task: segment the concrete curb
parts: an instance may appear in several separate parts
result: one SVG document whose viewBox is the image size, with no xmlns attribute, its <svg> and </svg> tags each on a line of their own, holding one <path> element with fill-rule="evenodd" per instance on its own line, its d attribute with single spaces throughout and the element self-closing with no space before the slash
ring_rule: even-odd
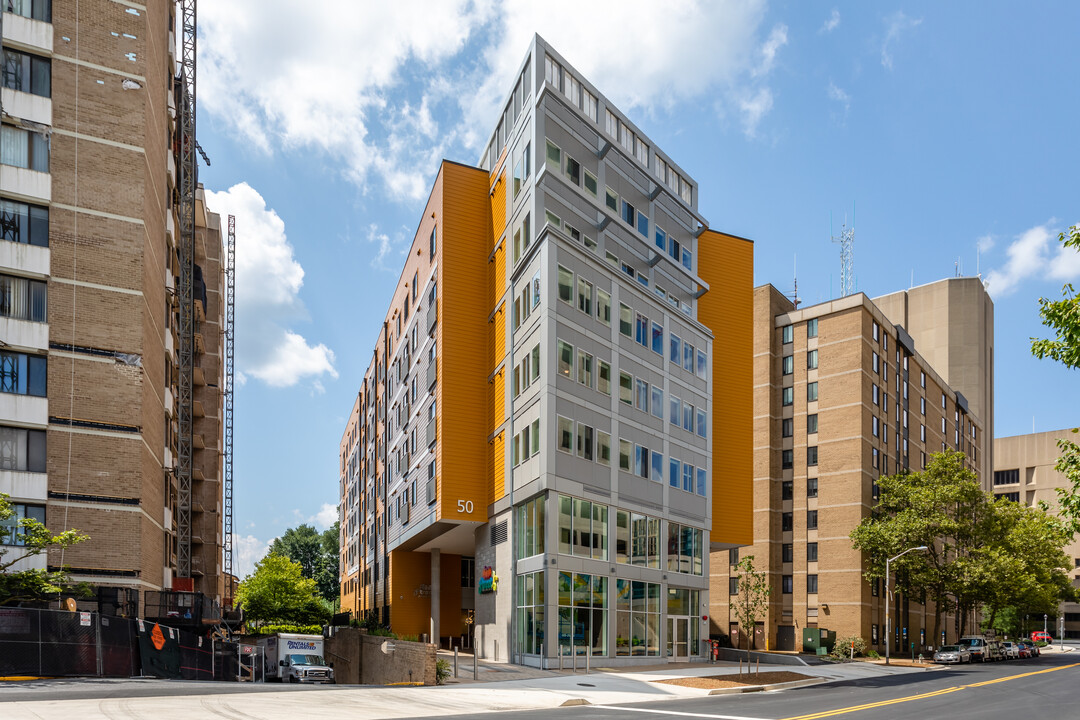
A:
<svg viewBox="0 0 1080 720">
<path fill-rule="evenodd" d="M 821 684 L 831 681 L 826 678 L 816 677 L 801 680 L 772 684 L 731 688 L 719 688 L 708 691 L 707 696 L 719 695 L 738 694 L 756 692 L 768 692 L 800 687 Z"/>
<path fill-rule="evenodd" d="M 568 707 L 577 706 L 592 705 L 589 701 L 583 698 L 571 698 L 561 703 L 559 707 Z"/>
</svg>

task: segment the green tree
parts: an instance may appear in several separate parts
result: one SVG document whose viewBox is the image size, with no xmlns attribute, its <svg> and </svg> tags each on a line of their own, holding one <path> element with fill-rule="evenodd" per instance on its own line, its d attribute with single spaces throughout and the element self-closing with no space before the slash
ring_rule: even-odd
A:
<svg viewBox="0 0 1080 720">
<path fill-rule="evenodd" d="M 21 602 L 39 602 L 46 601 L 63 591 L 69 584 L 69 574 L 63 569 L 55 571 L 37 570 L 11 571 L 15 564 L 25 559 L 45 553 L 51 548 L 64 549 L 86 540 L 88 536 L 73 529 L 55 535 L 36 519 L 26 518 L 15 520 L 16 512 L 9 495 L 0 492 L 0 605 L 9 605 Z"/>
<path fill-rule="evenodd" d="M 967 612 L 977 603 L 986 578 L 983 566 L 971 557 L 986 534 L 986 524 L 989 520 L 988 501 L 974 474 L 965 464 L 965 456 L 957 451 L 933 454 L 924 471 L 880 477 L 880 498 L 872 514 L 851 532 L 853 547 L 866 553 L 866 579 L 874 581 L 885 576 L 886 560 L 912 547 L 927 546 L 926 552 L 907 554 L 890 567 L 897 590 L 908 597 L 933 599 L 935 605 L 934 638 L 940 637 L 942 614 L 951 610 L 957 610 L 957 635 L 963 634 Z"/>
<path fill-rule="evenodd" d="M 333 526 L 321 534 L 310 524 L 302 524 L 296 528 L 289 528 L 271 544 L 268 554 L 279 554 L 300 564 L 303 577 L 315 580 L 317 595 L 331 603 L 338 603 L 340 594 L 338 573 L 339 537 L 339 522 L 335 522 Z"/>
<path fill-rule="evenodd" d="M 245 622 L 252 628 L 267 623 L 308 625 L 326 615 L 315 593 L 315 583 L 313 579 L 303 577 L 301 565 L 282 555 L 271 553 L 257 563 L 254 572 L 238 585 L 237 601 L 245 614 Z"/>
<path fill-rule="evenodd" d="M 754 556 L 750 555 L 741 559 L 735 567 L 738 593 L 732 603 L 742 634 L 746 639 L 747 667 L 749 668 L 751 644 L 758 619 L 763 619 L 768 607 L 768 601 L 771 591 L 766 574 L 755 569 Z"/>
<path fill-rule="evenodd" d="M 1065 284 L 1062 289 L 1062 299 L 1054 301 L 1044 298 L 1039 298 L 1040 314 L 1043 325 L 1053 330 L 1055 334 L 1054 339 L 1031 338 L 1033 356 L 1042 359 L 1049 358 L 1057 361 L 1072 369 L 1080 368 L 1080 299 L 1072 284 Z M 1058 489 L 1060 515 L 1066 519 L 1073 534 L 1080 533 L 1080 445 L 1073 441 L 1062 439 L 1057 444 L 1062 453 L 1055 467 L 1067 478 L 1070 487 Z M 1063 247 L 1080 251 L 1080 223 L 1069 228 L 1067 238 L 1064 232 L 1058 236 Z"/>
</svg>

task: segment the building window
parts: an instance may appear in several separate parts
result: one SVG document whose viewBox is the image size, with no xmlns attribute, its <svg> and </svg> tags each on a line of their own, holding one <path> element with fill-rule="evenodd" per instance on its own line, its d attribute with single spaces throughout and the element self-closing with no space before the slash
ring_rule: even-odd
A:
<svg viewBox="0 0 1080 720">
<path fill-rule="evenodd" d="M 593 287 L 591 283 L 580 277 L 579 276 L 577 285 L 578 291 L 578 309 L 582 312 L 591 316 L 592 310 Z"/>
<path fill-rule="evenodd" d="M 794 364 L 792 355 L 787 355 L 782 358 L 782 375 L 789 375 L 793 374 L 793 370 Z"/>
<path fill-rule="evenodd" d="M 729 595 L 739 595 L 738 582 L 738 577 L 729 577 Z"/>
<path fill-rule="evenodd" d="M 811 382 L 807 384 L 807 402 L 814 402 L 818 400 L 818 382 Z"/>
<path fill-rule="evenodd" d="M 994 471 L 993 476 L 993 482 L 994 486 L 1019 483 L 1019 469 L 1012 469 L 1010 470 L 1006 470 Z"/>
<path fill-rule="evenodd" d="M 818 494 L 818 478 L 807 478 L 807 498 L 816 498 Z"/>
<path fill-rule="evenodd" d="M 793 594 L 793 575 L 782 575 L 782 594 Z"/>
<path fill-rule="evenodd" d="M 19 503 L 10 503 L 15 515 L 0 525 L 0 545 L 8 545 L 21 546 L 25 544 L 27 529 L 17 526 L 20 520 L 33 520 L 45 526 L 46 518 L 46 510 L 45 506 Z"/>
<path fill-rule="evenodd" d="M 615 651 L 617 656 L 660 656 L 660 627 L 661 621 L 660 606 L 661 584 L 634 580 L 616 579 L 616 621 L 615 632 L 616 636 Z M 576 633 L 578 625 L 567 626 L 566 631 Z M 560 638 L 563 632 L 562 614 L 560 614 Z"/>
<path fill-rule="evenodd" d="M 628 337 L 633 337 L 633 313 L 630 307 L 620 303 L 620 333 Z"/>
<path fill-rule="evenodd" d="M 48 59 L 8 49 L 4 49 L 3 78 L 3 87 L 12 90 L 25 92 L 47 98 L 51 96 L 51 61 Z"/>
<path fill-rule="evenodd" d="M 0 392 L 45 397 L 47 393 L 47 360 L 45 356 L 28 355 L 23 353 L 7 352 L 0 352 Z"/>
<path fill-rule="evenodd" d="M 573 346 L 561 340 L 557 340 L 557 355 L 558 361 L 557 370 L 560 375 L 569 379 L 573 374 L 573 359 L 574 350 Z"/>
<path fill-rule="evenodd" d="M 786 512 L 781 514 L 782 526 L 781 530 L 785 532 L 792 531 L 793 527 L 793 513 L 789 512 Z"/>
<path fill-rule="evenodd" d="M 19 277 L 0 275 L 0 316 L 35 322 L 47 322 L 46 308 L 47 294 L 47 286 L 45 282 Z"/>
<path fill-rule="evenodd" d="M 808 320 L 806 325 L 807 333 L 807 338 L 816 338 L 818 335 L 818 318 L 813 318 Z"/>
<path fill-rule="evenodd" d="M 657 323 L 653 322 L 652 324 L 651 345 L 651 349 L 658 354 L 663 355 L 663 327 Z"/>
<path fill-rule="evenodd" d="M 620 372 L 620 401 L 628 405 L 633 405 L 633 380 L 632 376 L 624 372 Z"/>
<path fill-rule="evenodd" d="M 610 325 L 611 319 L 611 298 L 610 293 L 598 288 L 596 293 L 597 317 L 600 321 L 606 325 Z"/>
<path fill-rule="evenodd" d="M 784 344 L 793 343 L 793 325 L 786 325 L 781 328 L 782 342 Z"/>
<path fill-rule="evenodd" d="M 634 338 L 636 342 L 644 347 L 649 347 L 650 340 L 649 333 L 649 322 L 648 318 L 638 312 L 635 316 L 635 333 Z"/>
<path fill-rule="evenodd" d="M 24 17 L 49 23 L 51 23 L 51 0 L 9 0 L 5 5 L 4 11 L 13 13 Z"/>
<path fill-rule="evenodd" d="M 880 341 L 880 328 L 877 322 L 872 322 L 872 337 L 875 342 Z"/>
<path fill-rule="evenodd" d="M 807 594 L 816 594 L 818 591 L 818 576 L 815 574 L 807 574 Z"/>
<path fill-rule="evenodd" d="M 807 446 L 807 466 L 816 466 L 818 463 L 818 450 L 817 446 Z"/>
<path fill-rule="evenodd" d="M 782 482 L 782 500 L 791 500 L 793 497 L 793 481 L 788 480 Z"/>
<path fill-rule="evenodd" d="M 49 233 L 49 211 L 47 207 L 42 207 L 6 200 L 0 200 L 0 238 L 7 241 L 44 247 L 48 247 Z"/>
<path fill-rule="evenodd" d="M 521 651 L 527 654 L 539 653 L 544 641 L 545 612 L 544 586 L 546 573 L 542 570 L 537 572 L 520 574 L 517 578 L 517 592 L 519 632 L 519 638 L 522 645 Z"/>
<path fill-rule="evenodd" d="M 782 469 L 793 469 L 793 450 L 788 449 L 786 450 L 782 450 Z"/>
<path fill-rule="evenodd" d="M 793 437 L 793 419 L 789 418 L 784 418 L 786 419 L 782 419 L 782 437 L 786 438 L 789 437 Z"/>
<path fill-rule="evenodd" d="M 811 542 L 807 544 L 807 562 L 818 562 L 818 542 Z"/>
<path fill-rule="evenodd" d="M 807 415 L 807 434 L 816 434 L 818 431 L 818 416 L 816 413 Z"/>
<path fill-rule="evenodd" d="M 598 382 L 597 387 L 598 391 L 610 396 L 611 392 L 611 368 L 610 364 L 602 360 L 598 360 Z"/>
<path fill-rule="evenodd" d="M 705 552 L 703 545 L 703 530 L 685 525 L 669 522 L 667 538 L 667 556 L 666 567 L 668 571 L 696 575 L 703 575 L 703 560 Z"/>
<path fill-rule="evenodd" d="M 926 376 L 925 371 L 920 371 L 920 378 L 921 386 L 924 390 L 926 386 Z"/>
<path fill-rule="evenodd" d="M 43 134 L 4 124 L 0 130 L 0 164 L 23 168 L 41 172 L 49 172 L 49 141 Z"/>
<path fill-rule="evenodd" d="M 517 524 L 518 556 L 524 558 L 545 553 L 545 537 L 546 533 L 545 512 L 545 496 L 541 495 L 517 507 Z"/>
<path fill-rule="evenodd" d="M 807 529 L 812 530 L 817 529 L 818 525 L 818 510 L 807 510 Z"/>
<path fill-rule="evenodd" d="M 608 506 L 564 495 L 559 495 L 559 553 L 600 560 L 608 560 Z"/>
<path fill-rule="evenodd" d="M 638 378 L 635 382 L 634 404 L 637 409 L 643 412 L 648 412 L 649 388 L 648 383 Z"/>
<path fill-rule="evenodd" d="M 558 450 L 568 453 L 573 453 L 573 420 L 558 415 L 557 421 L 558 431 Z"/>
<path fill-rule="evenodd" d="M 872 352 L 872 371 L 875 373 L 880 374 L 880 358 L 877 352 Z"/>
<path fill-rule="evenodd" d="M 807 369 L 818 369 L 818 352 L 816 349 L 808 351 L 807 356 Z"/>
<path fill-rule="evenodd" d="M 794 389 L 790 387 L 782 388 L 782 406 L 789 406 L 793 405 Z"/>
<path fill-rule="evenodd" d="M 783 543 L 782 546 L 782 562 L 787 563 L 793 562 L 793 543 Z"/>
<path fill-rule="evenodd" d="M 0 426 L 0 470 L 42 473 L 46 472 L 46 431 Z"/>
<path fill-rule="evenodd" d="M 872 644 L 876 645 L 880 643 L 879 636 L 879 628 L 878 624 L 872 624 L 871 629 L 871 640 Z"/>
</svg>

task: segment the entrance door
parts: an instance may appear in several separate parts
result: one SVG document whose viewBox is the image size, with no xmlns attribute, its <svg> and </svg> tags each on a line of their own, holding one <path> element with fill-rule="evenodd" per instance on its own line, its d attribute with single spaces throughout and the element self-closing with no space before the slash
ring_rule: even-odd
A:
<svg viewBox="0 0 1080 720">
<path fill-rule="evenodd" d="M 669 617 L 667 631 L 667 654 L 674 661 L 689 661 L 689 617 Z"/>
<path fill-rule="evenodd" d="M 777 650 L 784 651 L 793 651 L 795 648 L 795 630 L 794 626 L 779 626 L 777 640 Z"/>
</svg>

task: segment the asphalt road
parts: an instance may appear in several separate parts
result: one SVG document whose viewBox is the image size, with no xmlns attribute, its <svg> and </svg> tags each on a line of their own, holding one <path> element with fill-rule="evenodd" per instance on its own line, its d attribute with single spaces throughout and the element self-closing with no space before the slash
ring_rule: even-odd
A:
<svg viewBox="0 0 1080 720">
<path fill-rule="evenodd" d="M 1031 718 L 1042 720 L 1077 720 L 1080 716 L 1076 690 L 1080 675 L 1080 657 L 1073 653 L 1005 662 L 959 666 L 927 672 L 825 684 L 773 693 L 719 696 L 618 706 L 578 706 L 552 710 L 499 713 L 506 720 L 604 720 L 614 718 L 637 720 L 699 717 L 717 720 L 822 720 L 829 718 L 888 720 L 1013 720 Z M 490 718 L 490 714 L 456 715 L 455 720 Z"/>
</svg>

